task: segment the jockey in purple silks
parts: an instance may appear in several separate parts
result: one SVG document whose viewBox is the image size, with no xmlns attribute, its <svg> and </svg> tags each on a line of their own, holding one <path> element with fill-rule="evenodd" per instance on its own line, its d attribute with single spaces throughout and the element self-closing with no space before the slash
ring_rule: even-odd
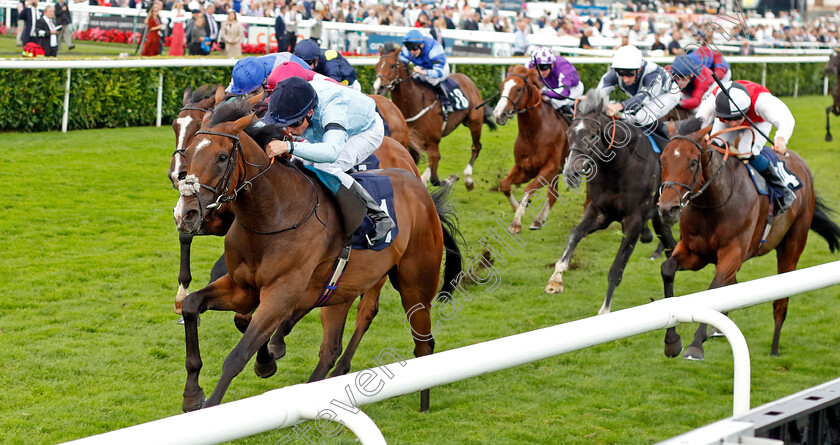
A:
<svg viewBox="0 0 840 445">
<path fill-rule="evenodd" d="M 525 65 L 529 69 L 536 66 L 544 86 L 541 90 L 543 97 L 556 109 L 568 114 L 572 114 L 572 106 L 575 100 L 584 94 L 584 86 L 574 66 L 562 56 L 556 56 L 548 47 L 540 47 L 534 53 L 532 57 Z"/>
</svg>

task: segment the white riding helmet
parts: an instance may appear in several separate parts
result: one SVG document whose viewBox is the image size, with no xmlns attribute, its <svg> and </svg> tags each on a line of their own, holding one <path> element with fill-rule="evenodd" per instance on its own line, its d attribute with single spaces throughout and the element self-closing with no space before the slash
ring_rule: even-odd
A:
<svg viewBox="0 0 840 445">
<path fill-rule="evenodd" d="M 641 51 L 636 47 L 632 45 L 626 45 L 619 48 L 614 55 L 611 68 L 616 69 L 637 69 L 641 68 L 643 61 L 643 57 Z"/>
</svg>

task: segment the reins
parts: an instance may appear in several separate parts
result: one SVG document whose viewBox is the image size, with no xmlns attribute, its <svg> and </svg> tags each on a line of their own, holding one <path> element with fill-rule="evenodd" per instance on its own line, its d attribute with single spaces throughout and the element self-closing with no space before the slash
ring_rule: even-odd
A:
<svg viewBox="0 0 840 445">
<path fill-rule="evenodd" d="M 509 72 L 508 77 L 514 76 L 523 80 L 526 92 L 520 96 L 518 101 L 513 101 L 509 96 L 501 95 L 500 99 L 506 99 L 513 105 L 512 109 L 503 114 L 508 118 L 512 118 L 515 114 L 521 114 L 531 110 L 539 106 L 542 102 L 542 96 L 539 91 L 530 82 L 527 77 L 519 74 Z M 532 105 L 527 107 L 527 98 L 532 95 L 532 90 L 536 90 L 537 101 Z M 522 102 L 526 103 L 525 108 L 519 108 Z"/>
</svg>

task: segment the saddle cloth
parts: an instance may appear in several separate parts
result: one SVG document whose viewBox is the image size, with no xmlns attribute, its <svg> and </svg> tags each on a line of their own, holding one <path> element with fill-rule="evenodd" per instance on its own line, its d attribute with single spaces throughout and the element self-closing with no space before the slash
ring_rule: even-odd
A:
<svg viewBox="0 0 840 445">
<path fill-rule="evenodd" d="M 389 177 L 370 173 L 353 173 L 352 177 L 363 187 L 387 214 L 391 217 L 395 224 L 394 228 L 384 239 L 369 247 L 365 235 L 371 232 L 374 227 L 373 221 L 366 215 L 360 226 L 353 234 L 350 239 L 351 247 L 356 250 L 369 249 L 380 251 L 389 246 L 399 233 L 399 225 L 396 217 L 393 187 Z M 303 166 L 308 170 L 335 196 L 336 192 L 341 185 L 340 179 L 329 173 L 307 165 Z M 375 163 L 378 167 L 378 158 Z"/>
<path fill-rule="evenodd" d="M 449 95 L 440 102 L 451 104 L 453 111 L 469 109 L 469 102 L 457 83 L 453 78 L 446 78 L 442 83 L 441 89 L 445 91 Z"/>
<path fill-rule="evenodd" d="M 776 170 L 779 175 L 791 190 L 795 191 L 802 187 L 801 182 L 798 177 L 789 171 L 784 162 L 780 161 L 774 151 L 769 147 L 766 146 L 762 148 L 762 155 L 768 157 L 771 161 L 770 167 Z M 744 164 L 757 191 L 760 195 L 769 196 L 771 202 L 784 197 L 783 191 L 769 185 L 760 173 L 755 170 L 750 164 L 746 163 Z"/>
</svg>

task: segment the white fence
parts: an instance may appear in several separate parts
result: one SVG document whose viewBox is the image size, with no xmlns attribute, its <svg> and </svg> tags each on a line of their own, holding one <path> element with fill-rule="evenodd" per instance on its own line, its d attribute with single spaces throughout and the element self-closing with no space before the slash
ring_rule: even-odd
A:
<svg viewBox="0 0 840 445">
<path fill-rule="evenodd" d="M 341 422 L 357 435 L 363 444 L 384 444 L 385 440 L 378 428 L 358 407 L 364 405 L 527 363 L 635 335 L 675 326 L 682 322 L 704 322 L 720 328 L 732 345 L 734 362 L 733 415 L 745 414 L 749 409 L 750 386 L 749 355 L 745 339 L 733 322 L 721 313 L 764 303 L 840 283 L 840 261 L 671 299 L 665 299 L 637 307 L 541 329 L 366 370 L 314 383 L 296 385 L 270 391 L 262 395 L 70 442 L 77 445 L 146 444 L 208 444 L 219 443 L 297 424 L 307 420 L 317 420 L 320 429 L 331 422 Z"/>
<path fill-rule="evenodd" d="M 130 59 L 126 58 L 105 60 L 59 60 L 39 59 L 35 60 L 21 59 L 5 59 L 0 66 L 0 72 L 4 69 L 66 69 L 64 108 L 61 127 L 63 132 L 67 131 L 70 97 L 72 90 L 72 69 L 90 69 L 176 67 L 233 66 L 238 59 L 204 58 L 196 59 Z M 748 63 L 762 63 L 761 85 L 766 83 L 767 63 L 827 63 L 829 56 L 805 56 L 791 57 L 769 56 L 737 56 L 726 58 L 731 64 Z M 526 58 L 522 57 L 492 58 L 454 57 L 448 59 L 454 73 L 457 65 L 509 65 L 525 63 Z M 161 126 L 162 118 L 163 72 L 159 77 L 156 106 L 156 126 Z M 568 57 L 567 60 L 576 65 L 587 64 L 602 64 L 610 62 L 608 58 L 600 57 Z M 370 57 L 348 58 L 351 64 L 359 66 L 371 66 L 376 64 L 378 59 Z M 646 59 L 664 65 L 674 61 L 669 57 L 650 57 Z M 829 77 L 823 77 L 823 96 L 828 94 Z M 797 96 L 799 79 L 795 79 L 794 97 Z"/>
</svg>

